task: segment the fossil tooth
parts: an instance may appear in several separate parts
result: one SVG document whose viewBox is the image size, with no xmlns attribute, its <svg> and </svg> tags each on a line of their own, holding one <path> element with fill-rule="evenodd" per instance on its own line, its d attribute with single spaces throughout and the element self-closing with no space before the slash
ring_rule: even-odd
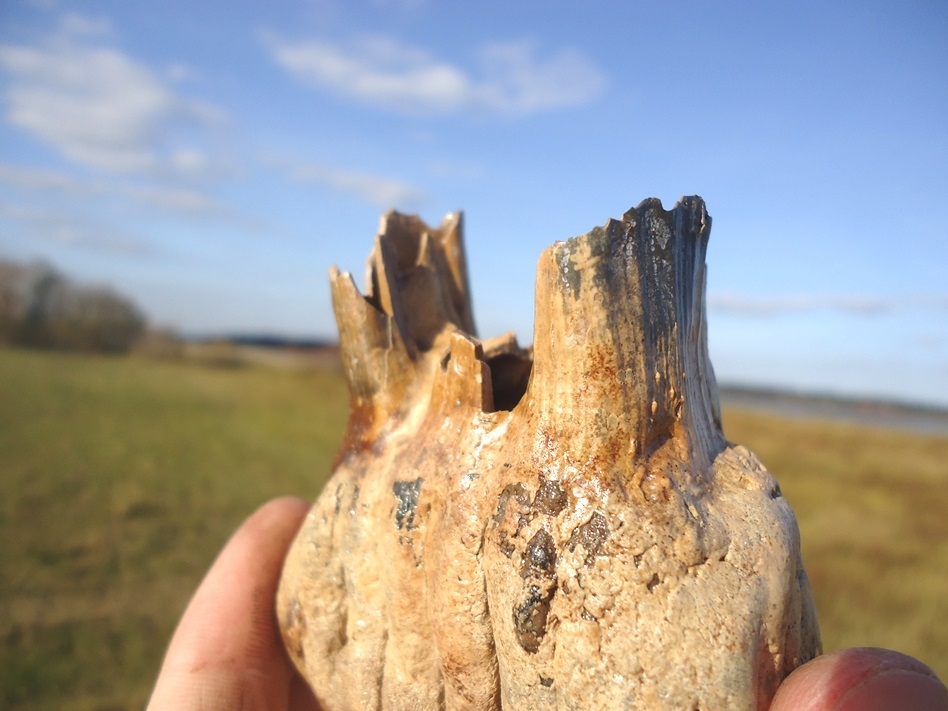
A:
<svg viewBox="0 0 948 711">
<path fill-rule="evenodd" d="M 668 211 L 654 198 L 582 236 L 552 245 L 539 257 L 534 347 L 524 350 L 511 334 L 481 342 L 474 333 L 459 212 L 433 230 L 416 217 L 387 213 L 370 257 L 365 298 L 347 274 L 332 271 L 333 298 L 351 401 L 350 422 L 330 479 L 287 556 L 276 608 L 288 652 L 326 709 L 524 709 L 766 709 L 783 677 L 820 652 L 819 632 L 793 514 L 774 480 L 753 454 L 724 440 L 716 384 L 708 356 L 704 299 L 710 218 L 700 197 L 688 197 Z"/>
</svg>

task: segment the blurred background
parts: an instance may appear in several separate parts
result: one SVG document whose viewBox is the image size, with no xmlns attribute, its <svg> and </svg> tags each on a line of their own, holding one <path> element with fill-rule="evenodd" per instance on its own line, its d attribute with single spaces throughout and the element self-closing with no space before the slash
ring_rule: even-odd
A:
<svg viewBox="0 0 948 711">
<path fill-rule="evenodd" d="M 755 450 L 779 479 L 798 516 L 828 648 L 869 643 L 902 649 L 948 676 L 948 488 L 948 224 L 941 213 L 948 184 L 948 5 L 934 1 L 771 4 L 733 2 L 441 3 L 430 0 L 321 0 L 145 2 L 6 0 L 0 4 L 0 344 L 0 526 L 6 549 L 0 565 L 0 701 L 0 708 L 131 709 L 143 705 L 172 627 L 196 582 L 235 525 L 267 497 L 282 493 L 317 496 L 344 426 L 348 398 L 338 367 L 327 275 L 331 263 L 353 272 L 359 285 L 380 213 L 395 208 L 437 224 L 447 212 L 463 209 L 476 324 L 485 338 L 513 329 L 523 344 L 532 342 L 534 268 L 547 244 L 583 233 L 654 195 L 670 208 L 683 195 L 701 194 L 712 217 L 707 298 L 712 361 L 725 391 L 725 434 Z"/>
</svg>

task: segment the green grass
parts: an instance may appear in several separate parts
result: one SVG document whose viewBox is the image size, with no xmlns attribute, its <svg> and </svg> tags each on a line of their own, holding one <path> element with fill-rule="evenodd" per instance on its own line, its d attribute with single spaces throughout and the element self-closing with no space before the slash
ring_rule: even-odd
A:
<svg viewBox="0 0 948 711">
<path fill-rule="evenodd" d="M 0 349 L 0 533 L 3 543 L 0 574 L 0 709 L 142 709 L 174 624 L 204 571 L 235 526 L 264 500 L 286 492 L 314 499 L 328 470 L 342 431 L 348 399 L 342 378 L 331 372 L 292 373 L 251 368 L 213 368 L 182 363 Z"/>
<path fill-rule="evenodd" d="M 203 573 L 234 527 L 263 501 L 285 492 L 315 499 L 341 437 L 348 398 L 340 374 L 329 371 L 294 372 L 252 367 L 224 368 L 191 363 L 61 354 L 0 349 L 0 662 L 0 709 L 122 710 L 143 708 L 173 627 Z M 948 440 L 728 411 L 725 418 L 727 436 L 752 448 L 778 478 L 801 523 L 805 562 L 815 590 L 826 648 L 868 644 L 893 647 L 920 657 L 945 678 L 948 674 Z"/>
</svg>

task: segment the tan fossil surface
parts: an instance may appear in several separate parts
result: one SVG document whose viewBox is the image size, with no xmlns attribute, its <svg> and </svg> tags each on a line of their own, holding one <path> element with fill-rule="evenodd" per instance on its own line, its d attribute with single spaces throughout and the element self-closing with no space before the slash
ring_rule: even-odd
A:
<svg viewBox="0 0 948 711">
<path fill-rule="evenodd" d="M 690 196 L 668 211 L 654 198 L 580 237 L 556 243 L 542 253 L 537 270 L 534 347 L 522 348 L 511 334 L 483 341 L 475 336 L 459 213 L 449 215 L 437 230 L 395 211 L 385 215 L 370 257 L 364 297 L 348 274 L 332 271 L 333 300 L 351 398 L 351 417 L 330 478 L 286 558 L 276 609 L 289 653 L 328 711 L 355 709 L 686 709 L 766 709 L 782 678 L 820 652 L 819 630 L 800 553 L 797 523 L 776 482 L 751 452 L 723 438 L 715 380 L 708 356 L 704 300 L 705 256 L 711 221 L 702 199 Z"/>
</svg>

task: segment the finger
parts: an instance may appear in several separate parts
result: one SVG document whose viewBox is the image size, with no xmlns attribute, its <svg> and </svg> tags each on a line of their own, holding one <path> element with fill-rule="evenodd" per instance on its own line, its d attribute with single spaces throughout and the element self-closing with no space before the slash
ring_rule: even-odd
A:
<svg viewBox="0 0 948 711">
<path fill-rule="evenodd" d="M 288 711 L 322 711 L 314 696 L 312 691 L 308 684 L 294 668 L 289 695 Z"/>
<path fill-rule="evenodd" d="M 308 503 L 294 498 L 280 498 L 265 504 L 237 530 L 221 552 L 192 599 L 170 643 L 148 711 L 211 711 L 237 709 L 260 711 L 284 711 L 288 706 L 290 685 L 295 673 L 282 645 L 274 612 L 275 593 L 284 556 L 308 509 Z"/>
<path fill-rule="evenodd" d="M 902 709 L 916 711 L 948 711 L 948 690 L 930 668 L 913 658 L 893 651 L 873 648 L 858 648 L 845 650 L 819 657 L 794 671 L 779 688 L 770 711 L 898 711 Z"/>
</svg>

